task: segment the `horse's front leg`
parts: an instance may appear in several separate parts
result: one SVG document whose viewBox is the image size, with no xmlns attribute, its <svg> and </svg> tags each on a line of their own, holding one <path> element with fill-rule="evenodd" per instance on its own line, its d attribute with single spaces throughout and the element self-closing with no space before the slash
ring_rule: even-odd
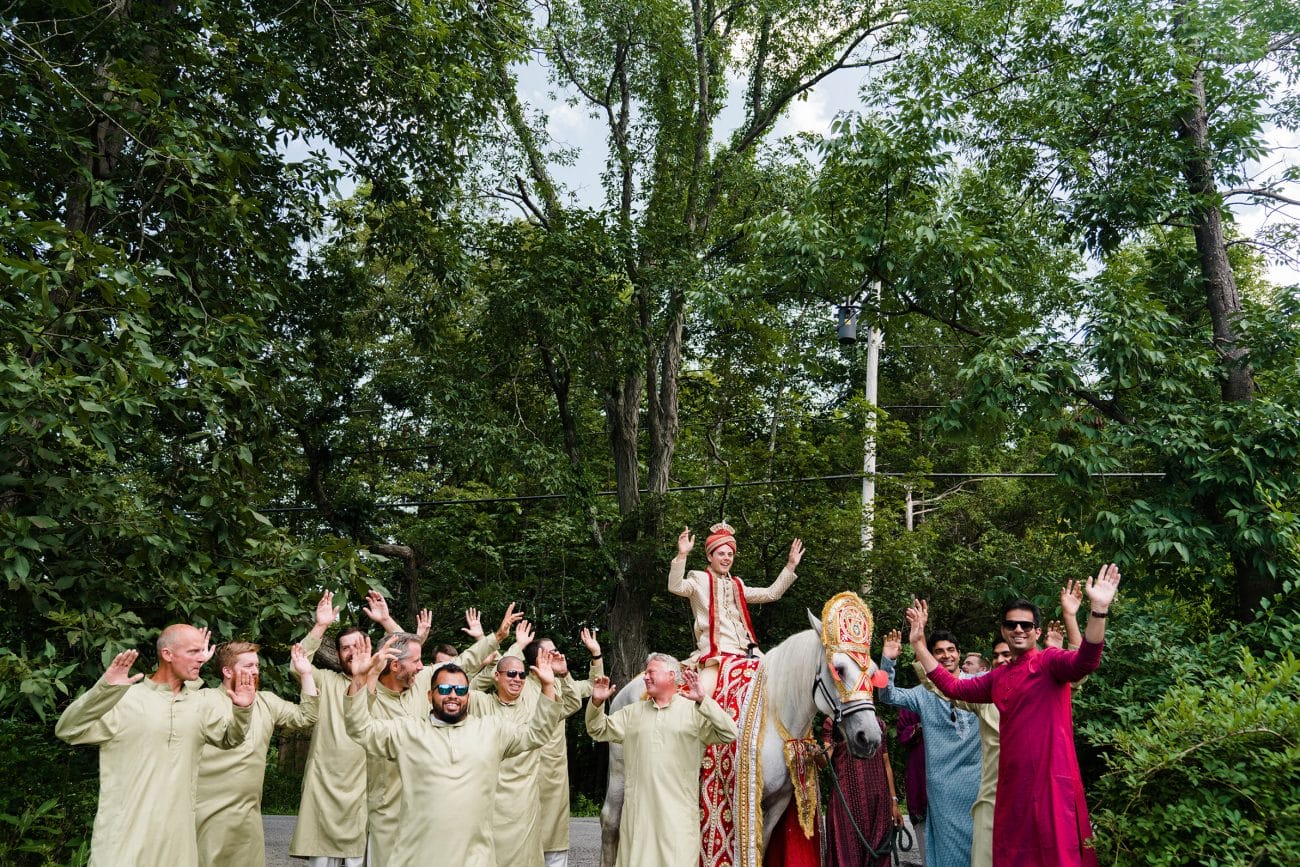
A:
<svg viewBox="0 0 1300 867">
<path fill-rule="evenodd" d="M 793 795 L 793 789 L 785 762 L 783 743 L 774 728 L 769 727 L 765 734 L 761 751 L 764 777 L 763 786 L 763 845 L 766 850 L 776 826 L 790 803 Z"/>
<path fill-rule="evenodd" d="M 617 859 L 619 839 L 619 824 L 624 801 L 624 774 L 623 747 L 619 744 L 610 744 L 608 760 L 607 790 L 600 816 L 602 835 L 602 867 L 614 867 Z"/>
</svg>

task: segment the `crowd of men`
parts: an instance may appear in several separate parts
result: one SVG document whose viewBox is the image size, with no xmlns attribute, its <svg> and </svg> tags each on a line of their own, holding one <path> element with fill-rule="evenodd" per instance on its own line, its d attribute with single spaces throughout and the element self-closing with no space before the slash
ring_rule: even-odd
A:
<svg viewBox="0 0 1300 867">
<path fill-rule="evenodd" d="M 377 647 L 360 627 L 343 628 L 332 641 L 337 665 L 316 664 L 316 656 L 340 611 L 327 591 L 318 602 L 311 631 L 291 650 L 291 669 L 301 686 L 297 704 L 258 688 L 259 646 L 231 641 L 214 651 L 206 629 L 169 625 L 157 640 L 158 664 L 152 675 L 131 674 L 137 651 L 118 653 L 97 683 L 65 710 L 55 732 L 68 743 L 96 745 L 100 752 L 100 794 L 91 847 L 91 867 L 264 865 L 260 801 L 268 747 L 275 729 L 312 731 L 290 854 L 315 867 L 401 867 L 429 861 L 475 867 L 560 867 L 567 863 L 569 794 L 564 723 L 590 697 L 584 721 L 591 738 L 624 745 L 628 794 L 620 828 L 619 867 L 695 867 L 700 847 L 699 774 L 705 745 L 735 741 L 737 724 L 710 696 L 709 659 L 756 648 L 745 601 L 774 601 L 794 579 L 803 544 L 795 539 L 784 573 L 772 588 L 750 588 L 729 575 L 736 543 L 729 527 L 717 524 L 707 542 L 709 572 L 684 573 L 695 537 L 682 533 L 668 588 L 692 599 L 696 615 L 698 670 L 660 653 L 649 656 L 643 678 L 647 700 L 606 711 L 615 686 L 603 675 L 601 646 L 589 629 L 580 636 L 592 659 L 590 679 L 577 682 L 553 640 L 538 636 L 511 604 L 494 632 L 484 632 L 477 609 L 466 611 L 467 650 L 439 644 L 423 664 L 431 615 L 421 611 L 414 634 L 401 629 L 378 591 L 367 595 L 363 611 L 386 632 Z M 919 599 L 906 613 L 921 686 L 903 690 L 893 683 L 903 637 L 896 631 L 885 636 L 880 660 L 890 679 L 877 698 L 916 714 L 922 731 L 928 808 L 914 817 L 923 829 L 926 864 L 950 867 L 1022 864 L 1091 865 L 1090 825 L 1071 734 L 1070 687 L 1097 668 L 1119 573 L 1112 564 L 1084 584 L 1070 583 L 1061 593 L 1064 624 L 1050 624 L 1047 648 L 1039 649 L 1040 611 L 1023 598 L 1005 605 L 990 667 L 979 653 L 962 657 L 952 633 L 926 630 L 929 607 Z M 222 688 L 205 688 L 199 670 L 215 654 Z M 1085 632 L 1076 623 L 1084 595 L 1092 603 Z M 513 628 L 515 642 L 502 654 L 499 649 Z"/>
<path fill-rule="evenodd" d="M 672 840 L 699 839 L 698 819 L 689 821 L 698 795 L 698 758 L 676 770 L 657 767 L 665 735 L 692 753 L 735 737 L 735 725 L 672 657 L 656 654 L 647 662 L 647 707 L 665 712 L 657 729 L 644 738 L 626 713 L 604 714 L 613 686 L 603 674 L 601 648 L 593 630 L 580 635 L 591 657 L 591 679 L 576 682 L 551 638 L 539 637 L 512 604 L 495 632 L 484 633 L 477 610 L 466 611 L 466 632 L 475 642 L 463 652 L 439 644 L 428 667 L 422 658 L 431 616 L 422 611 L 415 634 L 406 632 L 392 619 L 384 596 L 372 590 L 362 610 L 386 632 L 376 648 L 362 628 L 344 628 L 333 639 L 335 665 L 313 663 L 340 611 L 327 591 L 317 605 L 312 629 L 291 651 L 291 670 L 302 685 L 297 703 L 258 688 L 259 646 L 235 641 L 213 649 L 208 631 L 187 625 L 168 626 L 157 641 L 158 665 L 153 674 L 131 673 L 137 651 L 118 653 L 97 684 L 66 708 L 55 732 L 68 743 L 96 745 L 100 752 L 100 796 L 91 842 L 91 867 L 138 867 L 142 865 L 252 867 L 265 863 L 261 800 L 268 747 L 274 730 L 311 730 L 301 801 L 289 853 L 315 867 L 378 867 L 433 862 L 482 867 L 561 867 L 568 862 L 569 794 L 564 720 L 592 696 L 586 724 L 595 739 L 625 743 L 632 755 L 646 755 L 647 793 L 634 801 L 624 827 L 631 841 L 664 830 Z M 199 671 L 215 655 L 222 688 L 206 688 Z M 513 628 L 515 641 L 503 654 L 499 648 Z"/>
</svg>

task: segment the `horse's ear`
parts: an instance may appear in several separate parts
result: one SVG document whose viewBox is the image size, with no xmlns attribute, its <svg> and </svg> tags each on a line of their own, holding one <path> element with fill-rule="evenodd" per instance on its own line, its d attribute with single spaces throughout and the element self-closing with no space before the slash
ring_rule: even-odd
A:
<svg viewBox="0 0 1300 867">
<path fill-rule="evenodd" d="M 821 620 L 814 615 L 811 611 L 806 609 L 809 621 L 812 628 L 820 635 L 822 630 L 822 625 Z"/>
</svg>

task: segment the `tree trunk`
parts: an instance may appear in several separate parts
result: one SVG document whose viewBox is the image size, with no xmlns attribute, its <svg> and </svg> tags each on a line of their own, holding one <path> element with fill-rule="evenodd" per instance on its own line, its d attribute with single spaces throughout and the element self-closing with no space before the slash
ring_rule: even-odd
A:
<svg viewBox="0 0 1300 867">
<path fill-rule="evenodd" d="M 1224 370 L 1221 386 L 1222 398 L 1228 402 L 1248 401 L 1254 397 L 1255 385 L 1247 348 L 1242 344 L 1238 324 L 1243 311 L 1240 294 L 1229 263 L 1220 210 L 1220 198 L 1214 180 L 1208 140 L 1208 120 L 1203 73 L 1198 65 L 1192 80 L 1194 103 L 1179 119 L 1179 138 L 1189 146 L 1183 165 L 1183 173 L 1194 202 L 1191 213 L 1203 284 L 1211 317 L 1215 347 L 1223 361 Z"/>
<path fill-rule="evenodd" d="M 405 627 L 414 631 L 420 608 L 418 600 L 419 582 L 418 556 L 411 546 L 397 544 L 375 543 L 369 546 L 368 550 L 375 554 L 400 560 L 403 566 L 404 587 L 407 598 L 407 608 L 404 623 Z"/>
<path fill-rule="evenodd" d="M 1256 389 L 1248 348 L 1242 342 L 1239 324 L 1243 311 L 1241 297 L 1228 258 L 1220 207 L 1220 196 L 1214 180 L 1208 133 L 1208 119 L 1203 71 L 1198 64 L 1191 78 L 1192 105 L 1178 118 L 1178 136 L 1187 148 L 1182 171 L 1194 202 L 1190 214 L 1208 310 L 1211 316 L 1214 346 L 1222 361 L 1221 396 L 1225 403 L 1253 401 Z M 1248 557 L 1233 557 L 1237 617 L 1244 623 L 1252 619 L 1262 599 L 1279 591 L 1279 582 L 1260 568 Z"/>
</svg>

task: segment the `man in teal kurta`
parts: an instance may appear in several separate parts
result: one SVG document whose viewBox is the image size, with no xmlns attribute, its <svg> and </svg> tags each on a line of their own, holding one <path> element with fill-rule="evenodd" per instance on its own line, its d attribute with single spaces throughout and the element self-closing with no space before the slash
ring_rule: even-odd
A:
<svg viewBox="0 0 1300 867">
<path fill-rule="evenodd" d="M 982 750 L 979 721 L 975 714 L 958 708 L 952 703 L 920 686 L 905 689 L 895 686 L 895 669 L 899 648 L 897 641 L 882 649 L 881 668 L 888 673 L 889 685 L 878 691 L 878 701 L 910 709 L 921 717 L 925 738 L 925 755 L 928 808 L 925 824 L 927 864 L 933 867 L 970 867 L 973 830 L 972 809 L 980 788 Z M 931 651 L 954 676 L 960 673 L 960 656 L 954 635 L 937 629 L 929 638 Z"/>
<path fill-rule="evenodd" d="M 205 691 L 185 688 L 186 681 L 197 680 L 202 665 L 211 655 L 206 631 L 187 625 L 173 625 L 164 630 L 157 643 L 160 664 L 151 676 L 129 674 L 138 652 L 128 650 L 116 656 L 101 679 L 64 711 L 57 724 L 55 733 L 68 743 L 96 745 L 100 752 L 100 791 L 91 844 L 90 867 L 141 867 L 147 865 L 198 867 L 194 785 L 200 753 L 206 743 L 228 749 L 240 745 L 246 737 L 256 690 L 252 676 L 241 676 L 229 692 L 230 704 L 224 710 L 201 694 Z"/>
<path fill-rule="evenodd" d="M 648 658 L 645 676 L 647 698 L 607 715 L 603 706 L 614 690 L 607 677 L 593 678 L 593 690 L 585 719 L 588 732 L 596 741 L 624 744 L 625 800 L 621 817 L 617 867 L 695 867 L 700 858 L 700 770 L 706 745 L 729 743 L 737 739 L 737 725 L 713 699 L 702 695 L 695 671 L 683 671 L 677 661 L 668 655 L 655 653 Z M 677 692 L 680 683 L 686 684 L 684 693 Z"/>
</svg>

